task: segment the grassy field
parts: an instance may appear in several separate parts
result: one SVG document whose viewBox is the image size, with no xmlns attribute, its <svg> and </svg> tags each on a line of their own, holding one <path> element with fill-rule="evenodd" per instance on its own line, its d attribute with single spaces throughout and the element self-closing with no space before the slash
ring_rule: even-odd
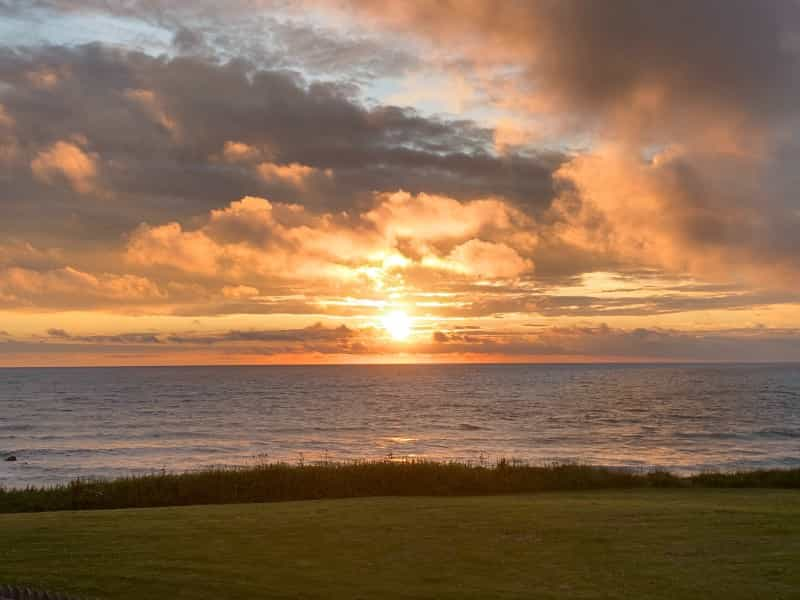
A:
<svg viewBox="0 0 800 600">
<path fill-rule="evenodd" d="M 472 497 L 393 497 L 250 504 L 0 515 L 0 581 L 27 584 L 111 600 L 152 598 L 226 600 L 266 598 L 386 599 L 401 598 L 652 598 L 656 599 L 705 598 L 800 598 L 800 491 L 749 489 L 637 489 Z"/>
</svg>

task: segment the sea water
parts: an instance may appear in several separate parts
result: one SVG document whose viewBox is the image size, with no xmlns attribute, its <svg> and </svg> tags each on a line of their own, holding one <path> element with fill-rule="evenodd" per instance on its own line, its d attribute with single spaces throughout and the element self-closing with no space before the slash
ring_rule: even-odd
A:
<svg viewBox="0 0 800 600">
<path fill-rule="evenodd" d="M 159 471 L 184 471 L 220 466 L 238 466 L 280 461 L 292 463 L 419 458 L 489 463 L 504 457 L 535 463 L 572 462 L 643 469 L 665 468 L 682 474 L 706 470 L 800 467 L 800 365 L 738 365 L 473 365 L 180 367 L 0 369 L 0 486 L 13 487 L 59 483 L 79 477 L 109 477 Z M 1 460 L 14 454 L 15 463 Z"/>
</svg>

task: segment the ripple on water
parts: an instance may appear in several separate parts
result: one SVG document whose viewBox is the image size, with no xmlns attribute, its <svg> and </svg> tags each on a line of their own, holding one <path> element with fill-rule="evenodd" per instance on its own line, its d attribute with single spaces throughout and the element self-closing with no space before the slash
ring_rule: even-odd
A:
<svg viewBox="0 0 800 600">
<path fill-rule="evenodd" d="M 0 463 L 0 485 L 53 483 L 77 477 L 110 476 L 163 469 L 184 470 L 210 465 L 240 465 L 263 459 L 295 462 L 302 452 L 303 460 L 385 458 L 387 453 L 438 459 L 487 460 L 509 457 L 535 462 L 581 462 L 611 466 L 663 467 L 685 472 L 716 469 L 800 466 L 800 369 L 787 365 L 673 366 L 422 365 L 418 366 L 158 368 L 98 369 L 0 369 L 0 454 L 12 451 L 21 455 L 17 463 Z"/>
</svg>

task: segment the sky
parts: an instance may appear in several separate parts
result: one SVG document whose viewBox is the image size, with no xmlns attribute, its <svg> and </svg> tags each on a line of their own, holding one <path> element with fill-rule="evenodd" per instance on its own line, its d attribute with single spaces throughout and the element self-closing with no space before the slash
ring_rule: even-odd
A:
<svg viewBox="0 0 800 600">
<path fill-rule="evenodd" d="M 800 4 L 794 0 L 606 0 L 598 3 L 581 0 L 421 0 L 391 3 L 368 0 L 0 0 L 0 366 L 456 362 L 799 361 L 800 357 L 800 70 Z"/>
</svg>

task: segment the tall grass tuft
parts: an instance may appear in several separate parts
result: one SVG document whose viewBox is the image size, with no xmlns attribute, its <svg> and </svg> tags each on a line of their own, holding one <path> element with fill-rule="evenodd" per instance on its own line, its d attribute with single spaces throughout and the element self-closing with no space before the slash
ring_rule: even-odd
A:
<svg viewBox="0 0 800 600">
<path fill-rule="evenodd" d="M 177 474 L 161 473 L 108 480 L 76 480 L 66 485 L 0 490 L 0 512 L 21 512 L 217 504 L 376 496 L 446 496 L 527 493 L 560 490 L 588 490 L 636 488 L 751 487 L 800 488 L 800 470 L 766 470 L 732 473 L 706 473 L 684 478 L 664 471 L 636 472 L 626 470 L 571 464 L 534 466 L 503 460 L 492 466 L 415 460 L 402 462 L 380 461 L 291 465 L 280 463 L 237 469 L 218 469 Z"/>
</svg>

